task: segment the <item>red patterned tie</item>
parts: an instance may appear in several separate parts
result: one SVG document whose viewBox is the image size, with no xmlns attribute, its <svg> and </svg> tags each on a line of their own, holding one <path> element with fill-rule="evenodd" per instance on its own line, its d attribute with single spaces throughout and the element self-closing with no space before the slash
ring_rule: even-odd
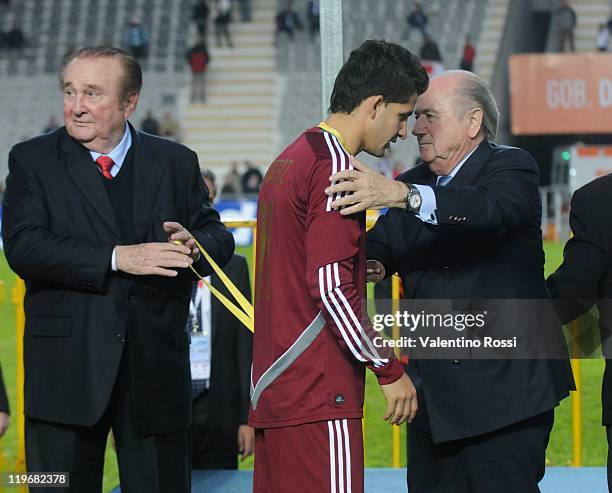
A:
<svg viewBox="0 0 612 493">
<path fill-rule="evenodd" d="M 99 167 L 101 171 L 103 176 L 107 179 L 111 180 L 113 177 L 110 172 L 111 169 L 115 162 L 108 156 L 102 155 L 97 158 L 96 161 L 97 166 Z"/>
</svg>

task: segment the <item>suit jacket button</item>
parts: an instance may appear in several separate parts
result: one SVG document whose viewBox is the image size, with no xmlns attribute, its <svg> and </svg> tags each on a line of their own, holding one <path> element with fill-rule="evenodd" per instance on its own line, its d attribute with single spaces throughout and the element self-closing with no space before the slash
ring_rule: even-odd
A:
<svg viewBox="0 0 612 493">
<path fill-rule="evenodd" d="M 336 405 L 340 405 L 344 404 L 345 400 L 342 394 L 337 394 L 335 397 L 335 401 Z"/>
<path fill-rule="evenodd" d="M 125 341 L 125 336 L 124 336 L 121 334 L 117 334 L 117 337 L 121 343 L 124 343 Z"/>
<path fill-rule="evenodd" d="M 455 365 L 460 365 L 460 361 L 455 359 L 455 360 L 452 361 L 452 364 Z"/>
</svg>

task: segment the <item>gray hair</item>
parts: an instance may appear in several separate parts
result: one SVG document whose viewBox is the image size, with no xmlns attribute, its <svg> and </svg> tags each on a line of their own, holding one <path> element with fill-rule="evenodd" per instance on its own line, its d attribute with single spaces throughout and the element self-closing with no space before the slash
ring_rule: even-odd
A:
<svg viewBox="0 0 612 493">
<path fill-rule="evenodd" d="M 123 74 L 119 81 L 120 87 L 120 99 L 123 104 L 131 93 L 140 93 L 142 85 L 142 71 L 139 63 L 133 56 L 118 48 L 110 46 L 95 46 L 82 48 L 68 53 L 64 58 L 59 72 L 60 89 L 64 87 L 64 77 L 67 67 L 70 63 L 78 58 L 84 59 L 99 58 L 119 58 L 123 69 Z"/>
<path fill-rule="evenodd" d="M 483 129 L 484 138 L 491 141 L 495 140 L 497 134 L 499 118 L 499 111 L 494 96 L 486 83 L 480 78 L 472 73 L 465 71 L 465 77 L 462 77 L 458 85 L 458 96 L 461 100 L 458 110 L 462 116 L 475 105 L 483 111 Z"/>
</svg>

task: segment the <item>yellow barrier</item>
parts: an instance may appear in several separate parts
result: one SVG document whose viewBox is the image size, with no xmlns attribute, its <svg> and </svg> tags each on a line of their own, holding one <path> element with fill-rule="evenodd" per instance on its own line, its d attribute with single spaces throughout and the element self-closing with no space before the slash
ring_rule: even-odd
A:
<svg viewBox="0 0 612 493">
<path fill-rule="evenodd" d="M 578 349 L 577 344 L 579 329 L 579 322 L 576 320 L 571 323 L 572 345 L 570 349 L 572 358 L 571 362 L 577 391 L 572 393 L 572 425 L 573 447 L 573 456 L 572 467 L 582 467 L 582 428 L 580 380 L 581 374 L 580 359 L 576 358 Z"/>
<path fill-rule="evenodd" d="M 25 293 L 25 285 L 22 280 L 18 279 L 13 290 L 13 302 L 16 306 L 17 346 L 18 355 L 17 376 L 18 401 L 15 416 L 17 416 L 18 440 L 17 460 L 12 470 L 14 472 L 25 472 L 24 406 L 23 395 L 22 391 L 24 378 L 23 359 L 23 333 L 25 325 L 25 317 L 23 309 L 23 301 Z M 582 436 L 581 413 L 580 376 L 580 359 L 572 359 L 572 366 L 578 390 L 572 393 L 572 408 L 573 466 L 579 468 L 582 464 Z M 228 220 L 223 223 L 229 228 L 251 228 L 253 232 L 252 263 L 252 276 L 251 280 L 254 293 L 254 285 L 256 262 L 256 220 Z M 397 468 L 401 467 L 400 452 L 401 448 L 400 433 L 400 428 L 394 425 L 392 429 L 392 467 Z M 399 279 L 396 275 L 392 277 L 392 296 L 394 309 L 399 308 Z M 377 216 L 368 214 L 365 228 L 370 229 L 376 222 Z M 399 327 L 393 326 L 393 338 L 399 338 Z M 4 470 L 2 466 L 2 452 L 0 449 L 0 471 Z M 572 332 L 576 334 L 578 326 L 572 324 Z M 19 487 L 18 492 L 24 492 L 28 490 L 24 487 Z M 365 414 L 364 412 L 363 433 L 365 439 Z M 2 287 L 0 287 L 0 300 L 2 295 Z M 2 487 L 0 483 L 0 493 L 2 493 Z"/>
<path fill-rule="evenodd" d="M 24 381 L 23 352 L 23 340 L 25 325 L 24 300 L 25 294 L 25 282 L 21 279 L 17 278 L 12 293 L 13 302 L 16 307 L 17 366 L 16 371 L 17 397 L 17 404 L 15 413 L 18 439 L 17 448 L 17 459 L 11 471 L 12 472 L 21 473 L 26 471 L 25 454 L 25 437 L 24 430 L 25 426 L 24 405 L 24 393 L 23 395 Z M 20 493 L 27 492 L 27 486 L 21 484 L 17 489 Z"/>
</svg>

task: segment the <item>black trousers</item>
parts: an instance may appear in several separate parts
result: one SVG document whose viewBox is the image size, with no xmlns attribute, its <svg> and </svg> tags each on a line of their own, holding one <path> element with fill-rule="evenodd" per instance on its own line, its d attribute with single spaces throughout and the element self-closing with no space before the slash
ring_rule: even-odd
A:
<svg viewBox="0 0 612 493">
<path fill-rule="evenodd" d="M 554 410 L 547 412 L 499 430 L 475 437 L 433 445 L 429 432 L 409 430 L 408 437 L 408 491 L 412 493 L 539 493 L 538 484 L 545 474 L 545 453 L 554 419 Z"/>
<path fill-rule="evenodd" d="M 58 493 L 62 491 L 78 493 L 100 493 L 102 488 L 104 457 L 107 440 L 111 428 L 115 438 L 122 493 L 190 493 L 191 474 L 188 430 L 178 433 L 142 436 L 136 432 L 131 410 L 131 400 L 128 351 L 125 347 L 119 372 L 107 410 L 99 421 L 91 427 L 59 424 L 27 418 L 25 428 L 27 470 L 33 472 L 69 472 L 69 488 L 37 488 L 36 492 Z"/>
<path fill-rule="evenodd" d="M 193 469 L 237 469 L 238 463 L 238 447 L 237 443 L 238 437 L 238 432 L 236 424 L 229 416 L 218 416 L 213 407 L 214 403 L 210 400 L 208 390 L 194 400 L 192 409 L 193 418 L 191 430 L 192 464 Z"/>
</svg>

